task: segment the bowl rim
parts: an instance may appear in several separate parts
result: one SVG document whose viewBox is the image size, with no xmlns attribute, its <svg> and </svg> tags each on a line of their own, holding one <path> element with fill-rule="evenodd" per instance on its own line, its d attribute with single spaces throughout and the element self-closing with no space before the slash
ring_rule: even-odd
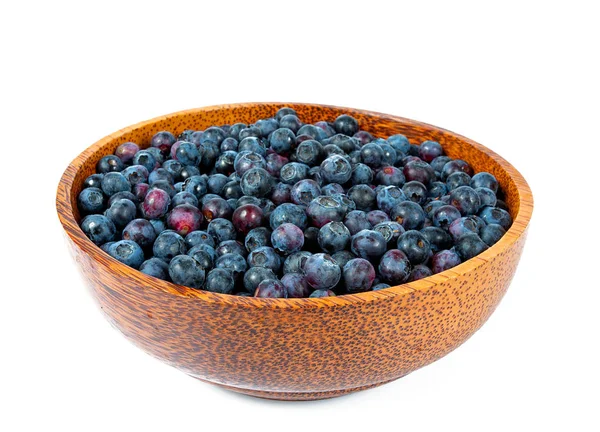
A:
<svg viewBox="0 0 600 432">
<path fill-rule="evenodd" d="M 195 298 L 209 302 L 246 307 L 298 308 L 343 306 L 389 298 L 429 289 L 449 279 L 454 279 L 471 271 L 504 252 L 525 234 L 533 212 L 533 197 L 530 187 L 519 171 L 503 158 L 488 148 L 464 136 L 436 126 L 398 116 L 371 111 L 323 104 L 284 102 L 249 102 L 208 106 L 179 111 L 140 122 L 112 133 L 94 143 L 76 157 L 69 165 L 62 175 L 57 189 L 56 204 L 59 219 L 68 238 L 99 265 L 110 266 L 110 271 L 116 270 L 123 274 L 135 272 L 134 277 L 142 284 L 148 288 L 184 298 Z M 273 107 L 298 106 L 327 108 L 342 111 L 350 114 L 355 113 L 424 128 L 451 135 L 491 157 L 507 172 L 516 185 L 519 201 L 519 208 L 512 225 L 503 237 L 495 244 L 479 255 L 464 262 L 453 268 L 423 279 L 375 291 L 321 298 L 258 298 L 208 292 L 179 285 L 149 276 L 122 263 L 109 255 L 89 240 L 80 228 L 74 216 L 71 193 L 74 180 L 87 158 L 108 142 L 118 138 L 131 131 L 159 121 L 179 116 L 226 109 L 261 106 Z"/>
</svg>

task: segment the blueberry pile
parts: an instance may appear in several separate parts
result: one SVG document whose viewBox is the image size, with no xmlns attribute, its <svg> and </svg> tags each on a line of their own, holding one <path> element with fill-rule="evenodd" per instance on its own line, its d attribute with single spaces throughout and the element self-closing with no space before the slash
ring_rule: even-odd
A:
<svg viewBox="0 0 600 432">
<path fill-rule="evenodd" d="M 503 236 L 512 223 L 495 177 L 487 172 L 475 173 L 466 161 L 446 157 L 440 144 L 430 140 L 414 146 L 403 134 L 379 139 L 360 129 L 356 119 L 344 114 L 332 122 L 303 123 L 292 108 L 281 108 L 273 117 L 248 125 L 241 123 L 210 127 L 203 131 L 186 130 L 177 137 L 166 131 L 155 134 L 146 150 L 131 142 L 122 143 L 113 154 L 102 158 L 97 164 L 97 172 L 86 179 L 78 199 L 82 232 L 112 257 L 148 275 L 196 289 L 243 296 L 290 298 L 331 296 L 383 289 L 447 270 L 481 253 Z"/>
</svg>

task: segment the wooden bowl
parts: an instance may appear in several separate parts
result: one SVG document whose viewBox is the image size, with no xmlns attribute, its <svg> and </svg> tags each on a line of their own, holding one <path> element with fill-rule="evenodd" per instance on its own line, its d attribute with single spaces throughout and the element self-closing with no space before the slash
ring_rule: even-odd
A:
<svg viewBox="0 0 600 432">
<path fill-rule="evenodd" d="M 57 210 L 73 256 L 85 278 L 93 296 L 108 320 L 130 340 L 144 351 L 198 379 L 249 395 L 282 400 L 309 400 L 333 397 L 381 385 L 401 377 L 444 356 L 468 339 L 490 316 L 507 290 L 520 258 L 533 208 L 532 194 L 522 175 L 500 156 L 472 140 L 430 125 L 386 114 L 330 106 L 288 103 L 247 103 L 207 107 L 174 113 L 137 124 L 112 134 L 94 144 L 77 157 L 64 172 L 57 190 Z M 177 134 L 186 129 L 203 129 L 211 125 L 245 123 L 272 116 L 282 106 L 294 107 L 302 121 L 333 120 L 342 113 L 353 115 L 365 130 L 382 137 L 398 133 L 404 134 L 416 145 L 427 139 L 440 142 L 449 156 L 466 160 L 477 171 L 489 171 L 498 179 L 515 222 L 499 242 L 480 255 L 456 267 L 425 279 L 379 291 L 328 298 L 302 299 L 267 299 L 224 295 L 195 290 L 150 277 L 115 260 L 92 243 L 80 230 L 76 200 L 84 179 L 95 171 L 97 160 L 113 152 L 119 144 L 130 140 L 146 147 L 153 134 L 164 129 Z"/>
</svg>

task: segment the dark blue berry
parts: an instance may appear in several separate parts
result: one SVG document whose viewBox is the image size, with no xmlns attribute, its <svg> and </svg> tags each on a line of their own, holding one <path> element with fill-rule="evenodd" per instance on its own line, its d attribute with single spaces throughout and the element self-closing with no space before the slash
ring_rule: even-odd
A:
<svg viewBox="0 0 600 432">
<path fill-rule="evenodd" d="M 81 223 L 81 229 L 91 241 L 97 245 L 101 245 L 107 242 L 115 240 L 116 228 L 113 222 L 105 216 L 97 214 L 93 214 L 85 217 Z"/>
</svg>

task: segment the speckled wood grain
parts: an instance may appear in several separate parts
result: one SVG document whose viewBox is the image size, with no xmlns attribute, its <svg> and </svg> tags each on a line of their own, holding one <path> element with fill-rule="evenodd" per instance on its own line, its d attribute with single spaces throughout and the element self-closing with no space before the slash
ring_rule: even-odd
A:
<svg viewBox="0 0 600 432">
<path fill-rule="evenodd" d="M 289 400 L 306 400 L 332 397 L 376 386 L 399 378 L 444 356 L 464 342 L 483 324 L 498 305 L 510 283 L 520 258 L 533 208 L 532 193 L 520 173 L 497 154 L 467 138 L 433 126 L 395 116 L 353 109 L 319 105 L 288 103 L 247 103 L 208 107 L 179 112 L 137 124 L 110 135 L 88 148 L 69 165 L 59 183 L 56 200 L 58 215 L 66 234 L 67 242 L 93 296 L 110 322 L 126 337 L 146 352 L 198 379 L 236 391 L 260 397 Z M 407 135 L 413 144 L 432 139 L 440 142 L 449 156 L 466 160 L 478 171 L 489 171 L 498 179 L 514 222 L 507 234 L 495 245 L 480 255 L 452 269 L 425 279 L 380 291 L 317 299 L 263 299 L 231 296 L 198 291 L 149 277 L 116 261 L 90 242 L 79 228 L 76 201 L 83 180 L 95 170 L 96 163 L 102 156 L 112 153 L 119 144 L 130 140 L 146 147 L 154 133 L 166 129 L 178 134 L 185 129 L 203 129 L 211 125 L 245 123 L 272 116 L 282 106 L 292 106 L 304 122 L 331 121 L 343 113 L 355 116 L 362 128 L 381 138 L 398 132 Z"/>
</svg>

